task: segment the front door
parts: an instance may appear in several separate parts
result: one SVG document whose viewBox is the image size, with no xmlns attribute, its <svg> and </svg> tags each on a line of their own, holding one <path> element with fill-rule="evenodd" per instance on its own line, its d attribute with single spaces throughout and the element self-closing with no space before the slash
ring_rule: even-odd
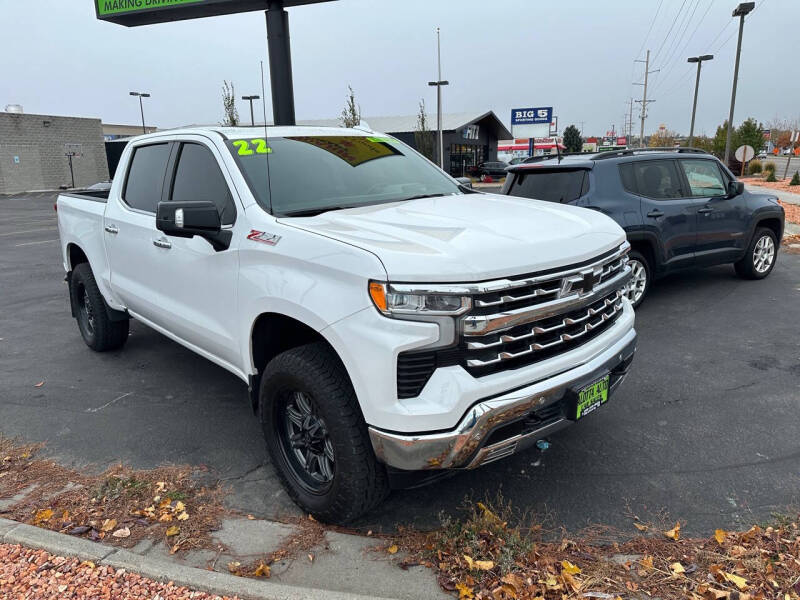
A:
<svg viewBox="0 0 800 600">
<path fill-rule="evenodd" d="M 747 213 L 743 195 L 728 197 L 728 184 L 730 180 L 722 171 L 717 161 L 711 158 L 680 159 L 678 162 L 692 196 L 698 203 L 696 263 L 700 265 L 707 265 L 730 262 L 740 255 L 746 241 L 745 235 L 748 225 Z"/>
<path fill-rule="evenodd" d="M 659 159 L 655 160 L 640 160 L 621 165 L 621 169 L 626 188 L 633 187 L 641 198 L 641 210 L 644 229 L 654 234 L 660 241 L 661 263 L 668 268 L 679 268 L 693 265 L 695 256 L 697 213 L 699 202 L 690 196 L 685 189 L 674 160 L 670 159 Z"/>
</svg>

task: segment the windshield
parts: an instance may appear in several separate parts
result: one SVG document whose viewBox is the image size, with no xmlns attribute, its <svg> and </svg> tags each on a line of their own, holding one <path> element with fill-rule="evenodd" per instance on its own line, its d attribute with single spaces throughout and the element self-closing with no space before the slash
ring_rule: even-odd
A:
<svg viewBox="0 0 800 600">
<path fill-rule="evenodd" d="M 226 142 L 244 175 L 258 203 L 266 210 L 277 216 L 302 216 L 315 214 L 336 208 L 353 207 L 418 198 L 462 193 L 457 183 L 448 177 L 427 160 L 394 138 L 357 136 L 293 136 L 283 137 L 232 139 Z M 267 158 L 269 171 L 267 178 Z"/>
</svg>

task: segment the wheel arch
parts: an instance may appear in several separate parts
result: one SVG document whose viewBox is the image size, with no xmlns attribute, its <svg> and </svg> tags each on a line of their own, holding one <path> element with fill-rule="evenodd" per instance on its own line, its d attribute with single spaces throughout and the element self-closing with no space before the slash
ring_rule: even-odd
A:
<svg viewBox="0 0 800 600">
<path fill-rule="evenodd" d="M 68 271 L 71 272 L 78 264 L 85 263 L 89 263 L 88 257 L 84 250 L 75 242 L 71 242 L 67 244 L 66 250 Z"/>
<path fill-rule="evenodd" d="M 628 240 L 631 245 L 631 250 L 641 253 L 648 261 L 654 276 L 660 269 L 660 265 L 657 259 L 657 241 L 650 236 L 646 235 L 629 235 Z"/>
<path fill-rule="evenodd" d="M 753 236 L 758 229 L 759 228 L 764 227 L 770 229 L 775 235 L 777 244 L 780 245 L 783 231 L 783 223 L 781 219 L 777 217 L 763 217 L 757 221 L 753 230 Z"/>
</svg>

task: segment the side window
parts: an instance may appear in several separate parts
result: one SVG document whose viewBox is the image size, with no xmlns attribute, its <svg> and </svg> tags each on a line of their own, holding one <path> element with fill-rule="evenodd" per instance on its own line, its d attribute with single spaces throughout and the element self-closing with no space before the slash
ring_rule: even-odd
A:
<svg viewBox="0 0 800 600">
<path fill-rule="evenodd" d="M 623 163 L 619 165 L 619 170 L 622 184 L 624 189 L 629 192 L 635 194 L 639 194 L 636 184 L 634 169 L 634 163 Z"/>
<path fill-rule="evenodd" d="M 654 199 L 668 199 L 681 198 L 685 196 L 681 188 L 681 183 L 673 160 L 653 160 L 651 161 L 637 161 L 630 163 L 636 193 Z"/>
<path fill-rule="evenodd" d="M 215 203 L 220 213 L 223 226 L 234 224 L 236 212 L 229 188 L 216 159 L 209 149 L 202 145 L 193 143 L 183 143 L 180 151 L 169 201 L 211 201 Z"/>
<path fill-rule="evenodd" d="M 164 143 L 138 147 L 134 150 L 123 193 L 123 201 L 132 208 L 155 213 L 158 202 L 161 200 L 162 188 L 166 166 L 169 156 L 169 143 Z"/>
<path fill-rule="evenodd" d="M 681 160 L 679 161 L 687 178 L 689 185 L 692 197 L 708 197 L 726 195 L 726 186 L 725 179 L 722 175 L 718 166 L 713 160 L 698 160 Z"/>
</svg>

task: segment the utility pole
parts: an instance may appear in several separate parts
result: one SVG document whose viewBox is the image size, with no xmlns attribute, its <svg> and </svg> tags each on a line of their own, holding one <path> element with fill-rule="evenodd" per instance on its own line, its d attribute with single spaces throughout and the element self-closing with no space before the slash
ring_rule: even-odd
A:
<svg viewBox="0 0 800 600">
<path fill-rule="evenodd" d="M 247 96 L 242 96 L 242 100 L 249 101 L 250 105 L 251 119 L 251 126 L 254 126 L 254 120 L 253 101 L 260 99 L 260 95 L 251 95 Z"/>
<path fill-rule="evenodd" d="M 643 96 L 641 101 L 637 100 L 636 102 L 641 104 L 641 119 L 640 142 L 640 148 L 644 148 L 644 128 L 647 111 L 647 104 L 655 101 L 653 100 L 647 100 L 647 95 L 648 77 L 650 73 L 654 73 L 660 71 L 658 70 L 649 71 L 649 61 L 650 51 L 648 48 L 646 55 L 646 59 L 643 61 L 638 59 L 634 62 L 645 62 L 644 83 L 636 83 L 636 85 L 643 85 Z"/>
<path fill-rule="evenodd" d="M 629 145 L 633 145 L 633 108 L 634 102 L 633 98 L 630 98 L 629 105 L 628 128 Z"/>
<path fill-rule="evenodd" d="M 142 122 L 142 126 L 143 134 L 147 134 L 144 117 L 143 110 L 142 98 L 149 98 L 151 94 L 147 93 L 143 93 L 131 91 L 128 95 L 134 96 L 138 96 L 140 105 L 140 109 Z"/>
<path fill-rule="evenodd" d="M 444 157 L 443 146 L 442 117 L 442 101 L 441 90 L 442 86 L 448 85 L 449 81 L 442 80 L 441 73 L 440 33 L 439 26 L 436 30 L 437 36 L 437 51 L 438 77 L 437 81 L 428 82 L 428 86 L 437 86 L 437 120 L 438 142 L 438 160 L 440 168 L 443 169 L 443 155 Z"/>
<path fill-rule="evenodd" d="M 735 100 L 737 85 L 744 21 L 745 16 L 751 12 L 755 7 L 755 2 L 744 2 L 739 4 L 732 14 L 733 17 L 740 17 L 739 29 L 733 81 L 731 100 L 726 141 L 724 160 L 724 164 L 727 166 L 729 158 L 732 135 L 732 125 L 733 121 Z"/>
<path fill-rule="evenodd" d="M 688 146 L 692 148 L 693 140 L 693 135 L 695 122 L 695 118 L 698 94 L 700 75 L 702 62 L 708 60 L 712 60 L 714 55 L 704 55 L 688 58 L 686 62 L 693 63 L 697 63 L 697 70 L 696 81 L 693 104 Z"/>
</svg>

